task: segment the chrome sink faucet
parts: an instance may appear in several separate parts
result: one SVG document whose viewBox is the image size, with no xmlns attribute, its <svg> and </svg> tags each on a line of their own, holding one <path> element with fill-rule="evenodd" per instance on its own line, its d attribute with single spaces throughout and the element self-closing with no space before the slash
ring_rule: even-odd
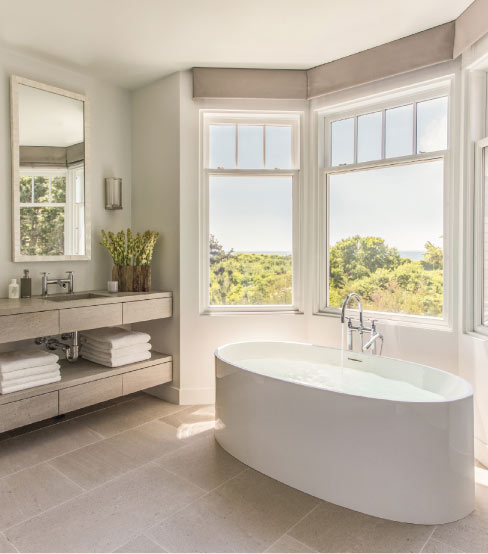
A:
<svg viewBox="0 0 488 554">
<path fill-rule="evenodd" d="M 67 271 L 68 278 L 62 279 L 48 279 L 49 272 L 42 272 L 41 286 L 42 296 L 48 296 L 48 285 L 55 284 L 65 289 L 67 288 L 69 293 L 74 293 L 74 286 L 73 271 Z"/>
<path fill-rule="evenodd" d="M 353 350 L 353 331 L 359 332 L 361 352 L 364 352 L 371 348 L 371 354 L 377 354 L 377 343 L 380 339 L 381 341 L 380 355 L 383 344 L 383 335 L 377 331 L 375 320 L 371 320 L 371 328 L 365 327 L 363 321 L 363 309 L 361 300 L 358 294 L 353 292 L 347 295 L 342 305 L 341 314 L 341 323 L 344 325 L 346 318 L 348 322 L 347 325 L 348 329 L 347 334 L 347 349 L 351 351 Z M 355 326 L 352 322 L 352 317 L 346 316 L 346 310 L 351 299 L 353 299 L 357 301 L 359 312 L 359 324 Z M 370 338 L 364 345 L 364 332 L 370 333 Z"/>
</svg>

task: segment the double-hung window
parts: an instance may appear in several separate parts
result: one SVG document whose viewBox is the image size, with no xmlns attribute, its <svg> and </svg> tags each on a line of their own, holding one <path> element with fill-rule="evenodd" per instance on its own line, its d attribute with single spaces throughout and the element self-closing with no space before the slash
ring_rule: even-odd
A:
<svg viewBox="0 0 488 554">
<path fill-rule="evenodd" d="M 383 313 L 388 318 L 418 316 L 445 319 L 444 255 L 446 236 L 445 214 L 448 166 L 449 95 L 447 89 L 443 88 L 406 97 L 391 99 L 380 104 L 370 104 L 345 112 L 325 113 L 321 115 L 323 138 L 321 143 L 323 167 L 321 175 L 319 198 L 321 208 L 319 245 L 321 265 L 320 311 L 337 311 L 348 293 L 356 292 L 362 297 L 364 310 Z"/>
<path fill-rule="evenodd" d="M 84 220 L 84 169 L 82 164 L 71 166 L 67 168 L 49 167 L 31 168 L 21 167 L 19 180 L 20 226 L 20 249 L 22 255 L 33 255 L 52 256 L 80 254 L 85 253 Z"/>
<path fill-rule="evenodd" d="M 202 246 L 201 303 L 203 312 L 242 311 L 292 311 L 298 308 L 298 209 L 300 161 L 300 114 L 243 114 L 203 112 L 202 117 L 203 144 L 202 169 Z"/>
</svg>

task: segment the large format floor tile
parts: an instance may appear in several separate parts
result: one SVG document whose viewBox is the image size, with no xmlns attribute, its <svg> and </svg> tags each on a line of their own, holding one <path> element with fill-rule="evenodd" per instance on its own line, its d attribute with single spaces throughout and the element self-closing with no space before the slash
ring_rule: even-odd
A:
<svg viewBox="0 0 488 554">
<path fill-rule="evenodd" d="M 437 526 L 433 538 L 464 552 L 488 552 L 488 488 L 479 484 L 476 489 L 476 506 L 474 512 L 463 519 L 452 523 Z"/>
<path fill-rule="evenodd" d="M 146 536 L 144 535 L 140 535 L 133 539 L 115 551 L 122 553 L 143 553 L 147 554 L 152 553 L 165 553 L 166 551 L 160 546 Z"/>
<path fill-rule="evenodd" d="M 72 420 L 35 431 L 30 433 L 6 440 L 1 443 L 0 472 L 1 477 L 74 450 L 100 440 L 100 435 L 81 423 L 77 420 Z"/>
<path fill-rule="evenodd" d="M 171 552 L 262 552 L 318 504 L 318 500 L 249 469 L 178 513 L 145 533 Z"/>
<path fill-rule="evenodd" d="M 165 457 L 158 462 L 167 470 L 187 479 L 198 486 L 209 491 L 215 488 L 247 468 L 246 466 L 224 451 L 216 442 L 212 435 L 199 442 L 193 443 Z"/>
<path fill-rule="evenodd" d="M 165 417 L 185 409 L 185 407 L 169 403 L 148 395 L 144 395 L 144 397 L 138 397 L 128 402 L 126 402 L 98 411 L 83 416 L 78 419 L 104 437 L 109 437 L 153 420 L 159 418 Z"/>
<path fill-rule="evenodd" d="M 289 532 L 288 534 L 307 545 L 314 550 L 321 552 L 419 552 L 431 535 L 433 527 L 429 526 L 400 523 L 390 521 L 370 516 L 328 503 L 322 502 L 315 510 Z"/>
<path fill-rule="evenodd" d="M 182 446 L 181 442 L 175 439 L 174 428 L 159 420 L 156 420 L 140 426 L 58 458 L 50 462 L 55 467 L 85 489 L 90 489 L 148 462 L 169 453 Z"/>
<path fill-rule="evenodd" d="M 66 503 L 31 519 L 6 531 L 7 538 L 22 552 L 110 552 L 118 548 L 149 526 L 153 525 L 184 507 L 203 493 L 201 489 L 165 471 L 162 467 L 155 464 L 150 464 L 125 475 Z"/>
<path fill-rule="evenodd" d="M 55 469 L 44 463 L 10 475 L 0 479 L 0 530 L 4 529 L 21 522 L 39 513 L 78 495 L 82 492 L 81 488 L 64 477 Z"/>
</svg>

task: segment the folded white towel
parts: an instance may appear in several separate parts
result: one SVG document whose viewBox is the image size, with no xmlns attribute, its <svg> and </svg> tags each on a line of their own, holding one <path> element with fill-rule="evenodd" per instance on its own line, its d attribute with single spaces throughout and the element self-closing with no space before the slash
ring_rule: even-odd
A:
<svg viewBox="0 0 488 554">
<path fill-rule="evenodd" d="M 0 373 L 4 374 L 11 371 L 48 365 L 58 362 L 59 358 L 56 354 L 47 352 L 39 349 L 29 349 L 25 350 L 19 350 L 0 353 Z"/>
<path fill-rule="evenodd" d="M 42 379 L 26 383 L 13 386 L 5 386 L 0 384 L 0 394 L 6 394 L 19 391 L 57 382 L 61 380 L 61 375 L 56 376 L 58 377 L 53 377 L 49 379 Z"/>
<path fill-rule="evenodd" d="M 116 360 L 111 360 L 108 358 L 95 355 L 88 353 L 81 351 L 81 356 L 86 359 L 95 363 L 109 367 L 118 367 L 129 364 L 150 359 L 151 357 L 151 352 L 149 351 L 139 353 L 121 357 Z"/>
<path fill-rule="evenodd" d="M 0 382 L 0 386 L 8 388 L 11 387 L 39 381 L 40 380 L 44 380 L 58 377 L 61 375 L 59 369 L 37 375 L 4 381 Z"/>
<path fill-rule="evenodd" d="M 151 343 L 143 343 L 123 348 L 112 349 L 103 347 L 101 347 L 90 342 L 88 342 L 82 345 L 82 351 L 89 354 L 105 358 L 109 360 L 116 360 L 122 357 L 138 354 L 151 350 Z"/>
<path fill-rule="evenodd" d="M 149 342 L 151 338 L 149 334 L 135 331 L 129 331 L 119 327 L 113 327 L 109 328 L 104 328 L 81 332 L 81 339 L 82 343 L 89 342 L 95 344 L 116 349 L 117 348 L 122 348 L 137 344 Z"/>
<path fill-rule="evenodd" d="M 61 366 L 57 363 L 53 363 L 55 364 L 46 365 L 33 368 L 29 368 L 20 370 L 12 371 L 5 374 L 0 374 L 0 383 L 7 383 L 14 380 L 33 377 L 31 378 L 37 379 L 42 378 L 37 376 L 47 373 L 59 370 Z"/>
</svg>

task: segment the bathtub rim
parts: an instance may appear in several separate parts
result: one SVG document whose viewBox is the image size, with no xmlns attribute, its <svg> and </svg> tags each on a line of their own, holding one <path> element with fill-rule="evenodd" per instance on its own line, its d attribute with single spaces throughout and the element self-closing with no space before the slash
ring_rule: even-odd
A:
<svg viewBox="0 0 488 554">
<path fill-rule="evenodd" d="M 269 344 L 289 344 L 303 346 L 310 346 L 323 349 L 333 350 L 340 352 L 340 348 L 295 341 L 250 340 L 227 343 L 216 348 L 213 355 L 220 361 L 252 374 L 265 378 L 275 380 L 292 385 L 300 386 L 342 395 L 385 402 L 391 402 L 404 404 L 437 405 L 454 402 L 474 397 L 474 391 L 470 382 L 459 376 L 442 369 L 419 363 L 381 355 L 379 357 L 387 360 L 391 360 L 397 362 L 402 362 L 444 374 L 466 386 L 467 390 L 466 394 L 450 399 L 445 398 L 441 401 L 414 401 L 397 399 L 381 398 L 346 392 L 325 387 L 319 387 L 306 383 L 301 383 L 278 377 L 266 375 L 255 370 L 247 368 L 235 362 L 230 361 L 224 358 L 219 354 L 219 350 L 235 345 L 264 343 Z M 365 353 L 352 352 L 361 356 L 365 356 Z"/>
</svg>

